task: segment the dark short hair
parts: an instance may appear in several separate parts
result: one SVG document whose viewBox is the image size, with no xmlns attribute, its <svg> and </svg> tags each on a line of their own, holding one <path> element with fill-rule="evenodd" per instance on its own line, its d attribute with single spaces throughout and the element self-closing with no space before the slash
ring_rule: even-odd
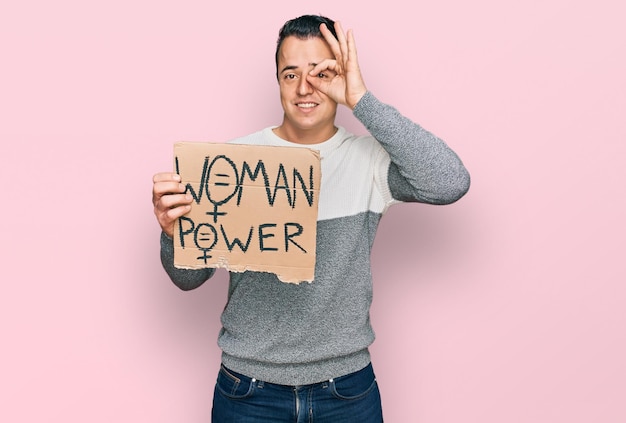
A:
<svg viewBox="0 0 626 423">
<path fill-rule="evenodd" d="M 324 38 L 320 30 L 320 26 L 323 22 L 337 40 L 337 35 L 334 26 L 335 22 L 331 19 L 320 15 L 304 15 L 290 20 L 285 23 L 280 30 L 277 42 L 275 55 L 276 69 L 276 75 L 278 79 L 278 60 L 280 48 L 285 38 L 293 36 L 303 40 L 310 38 Z"/>
</svg>

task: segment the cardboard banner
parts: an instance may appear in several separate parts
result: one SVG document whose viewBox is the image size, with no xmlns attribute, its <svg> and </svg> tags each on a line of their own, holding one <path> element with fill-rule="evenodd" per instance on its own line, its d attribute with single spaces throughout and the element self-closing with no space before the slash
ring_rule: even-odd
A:
<svg viewBox="0 0 626 423">
<path fill-rule="evenodd" d="M 234 272 L 242 272 L 248 270 L 274 273 L 283 282 L 297 283 L 314 280 L 317 217 L 321 172 L 319 152 L 307 148 L 245 145 L 198 142 L 179 142 L 174 145 L 175 168 L 188 192 L 193 196 L 192 210 L 177 221 L 174 233 L 174 265 L 180 268 L 222 267 Z"/>
</svg>

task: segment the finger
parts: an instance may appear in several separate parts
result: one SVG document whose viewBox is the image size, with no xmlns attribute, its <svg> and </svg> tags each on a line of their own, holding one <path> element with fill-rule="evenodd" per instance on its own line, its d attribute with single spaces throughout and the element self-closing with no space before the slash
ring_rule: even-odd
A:
<svg viewBox="0 0 626 423">
<path fill-rule="evenodd" d="M 316 89 L 328 95 L 328 90 L 340 71 L 337 61 L 333 59 L 326 59 L 314 66 L 314 67 L 306 76 L 307 81 Z"/>
<path fill-rule="evenodd" d="M 347 33 L 347 38 L 348 36 L 347 43 L 347 61 L 352 61 L 353 63 L 357 63 L 357 52 L 356 45 L 354 37 L 353 30 L 349 29 Z"/>
<path fill-rule="evenodd" d="M 187 205 L 169 209 L 156 215 L 161 226 L 165 229 L 173 226 L 175 221 L 191 211 L 191 206 Z"/>
<path fill-rule="evenodd" d="M 180 217 L 185 215 L 191 211 L 191 206 L 187 205 L 187 206 L 174 207 L 173 209 L 170 209 L 165 212 L 165 216 L 167 217 L 166 221 L 168 225 L 172 223 L 177 219 Z"/>
<path fill-rule="evenodd" d="M 164 182 L 158 182 L 153 185 L 153 195 L 160 198 L 162 196 L 168 194 L 179 194 L 185 192 L 186 187 L 182 184 L 178 182 L 172 181 L 166 181 Z"/>
<path fill-rule="evenodd" d="M 337 74 L 340 69 L 340 66 L 336 60 L 332 59 L 325 59 L 317 64 L 309 71 L 309 75 L 314 77 L 323 74 L 327 78 L 332 79 Z"/>
<path fill-rule="evenodd" d="M 325 94 L 327 94 L 329 83 L 321 79 L 314 76 L 308 75 L 306 77 L 310 85 L 315 89 Z"/>
<path fill-rule="evenodd" d="M 164 211 L 182 206 L 186 206 L 191 204 L 194 198 L 189 194 L 168 194 L 162 196 L 155 205 L 155 208 L 160 211 Z"/>
<path fill-rule="evenodd" d="M 340 48 L 342 59 L 342 65 L 345 65 L 349 57 L 349 53 L 348 48 L 346 37 L 342 27 L 339 21 L 335 21 L 335 31 L 337 35 L 338 43 Z"/>
<path fill-rule="evenodd" d="M 170 208 L 161 209 L 155 207 L 154 212 L 159 222 L 163 226 L 167 226 L 173 224 L 176 219 L 181 216 L 187 213 L 191 210 L 191 205 L 181 205 L 176 207 Z"/>
<path fill-rule="evenodd" d="M 320 26 L 320 30 L 324 38 L 329 45 L 333 54 L 338 61 L 342 64 L 342 55 L 341 48 L 338 41 L 326 25 L 322 23 Z"/>
<path fill-rule="evenodd" d="M 163 181 L 154 183 L 153 188 L 153 192 L 163 194 L 170 193 L 181 193 L 185 191 L 186 187 L 185 185 L 179 182 L 175 181 Z"/>
<path fill-rule="evenodd" d="M 179 182 L 181 181 L 181 177 L 177 174 L 172 172 L 162 172 L 155 174 L 153 177 L 153 181 L 154 183 L 158 182 L 167 181 L 175 181 Z"/>
<path fill-rule="evenodd" d="M 185 192 L 186 188 L 183 184 L 175 181 L 163 181 L 161 182 L 155 182 L 153 186 L 152 196 L 153 202 L 156 206 L 156 202 L 160 200 L 163 196 L 171 194 L 181 194 Z"/>
</svg>

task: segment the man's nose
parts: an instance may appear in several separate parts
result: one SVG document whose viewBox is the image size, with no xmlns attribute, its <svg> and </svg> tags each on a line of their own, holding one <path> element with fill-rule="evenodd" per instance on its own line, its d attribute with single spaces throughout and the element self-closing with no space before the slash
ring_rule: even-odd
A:
<svg viewBox="0 0 626 423">
<path fill-rule="evenodd" d="M 313 92 L 313 88 L 311 84 L 307 81 L 306 74 L 303 74 L 299 81 L 298 88 L 298 94 L 301 95 L 305 95 L 309 94 Z"/>
</svg>

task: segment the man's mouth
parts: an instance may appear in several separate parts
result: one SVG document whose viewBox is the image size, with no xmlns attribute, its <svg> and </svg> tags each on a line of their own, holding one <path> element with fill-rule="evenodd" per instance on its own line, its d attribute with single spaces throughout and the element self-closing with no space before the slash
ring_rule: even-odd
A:
<svg viewBox="0 0 626 423">
<path fill-rule="evenodd" d="M 302 108 L 307 108 L 305 109 L 312 108 L 313 108 L 317 106 L 317 104 L 316 103 L 308 102 L 306 103 L 296 103 L 297 107 Z"/>
</svg>

